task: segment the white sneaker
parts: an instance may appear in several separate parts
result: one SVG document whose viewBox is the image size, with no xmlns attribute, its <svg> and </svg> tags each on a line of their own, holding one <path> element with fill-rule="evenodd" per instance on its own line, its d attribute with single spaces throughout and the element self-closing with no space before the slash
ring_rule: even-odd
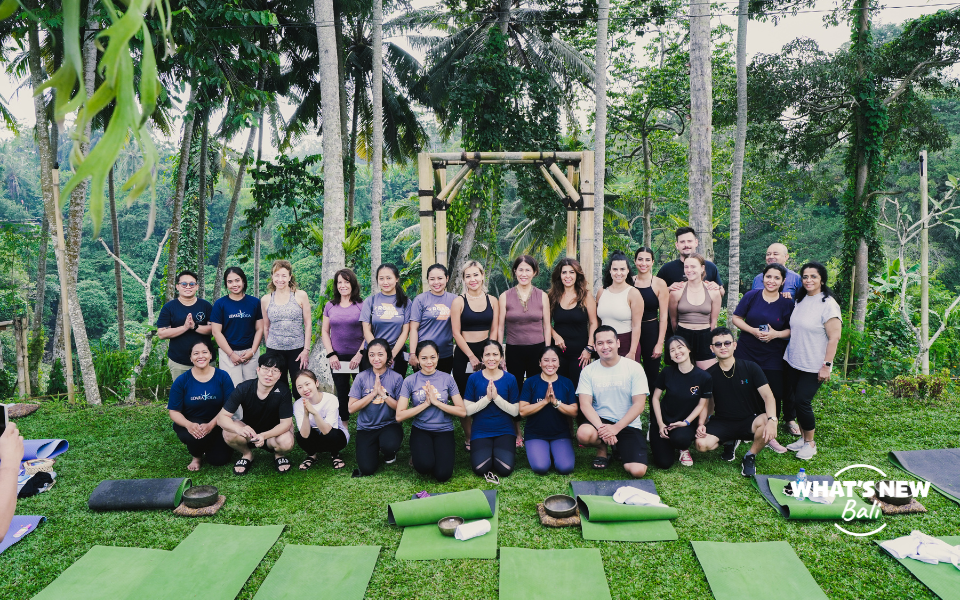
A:
<svg viewBox="0 0 960 600">
<path fill-rule="evenodd" d="M 691 467 L 694 463 L 691 454 L 689 450 L 680 450 L 680 456 L 679 461 L 681 465 Z"/>
<path fill-rule="evenodd" d="M 782 454 L 787 452 L 787 448 L 783 447 L 775 438 L 770 440 L 766 446 L 768 448 L 775 452 L 775 453 Z"/>
<path fill-rule="evenodd" d="M 799 452 L 805 445 L 805 441 L 802 437 L 787 446 L 786 445 L 786 449 L 793 452 Z"/>
<path fill-rule="evenodd" d="M 797 452 L 796 457 L 799 459 L 804 460 L 808 460 L 812 458 L 817 454 L 816 446 L 808 442 Z"/>
</svg>

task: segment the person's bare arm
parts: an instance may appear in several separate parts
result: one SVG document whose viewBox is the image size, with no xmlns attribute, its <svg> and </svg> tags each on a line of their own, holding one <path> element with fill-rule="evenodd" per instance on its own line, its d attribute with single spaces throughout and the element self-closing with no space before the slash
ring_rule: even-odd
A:
<svg viewBox="0 0 960 600">
<path fill-rule="evenodd" d="M 722 302 L 722 294 L 715 290 L 708 290 L 708 292 L 712 297 L 711 315 L 710 316 L 711 329 L 716 329 L 718 318 Z"/>
<path fill-rule="evenodd" d="M 420 323 L 417 321 L 411 321 L 408 323 L 409 331 L 409 345 L 411 352 L 409 362 L 410 366 L 416 369 L 419 367 L 419 360 L 416 356 L 415 352 L 419 339 L 419 327 Z"/>
<path fill-rule="evenodd" d="M 330 336 L 330 320 L 328 316 L 324 315 L 321 321 L 321 339 L 325 350 L 327 354 L 334 351 L 331 337 Z M 327 359 L 332 370 L 340 370 L 341 366 L 338 356 L 335 354 Z"/>
<path fill-rule="evenodd" d="M 7 426 L 0 438 L 0 540 L 5 536 L 16 510 L 18 478 L 20 464 L 24 456 L 24 440 L 14 422 L 8 422 Z"/>
<path fill-rule="evenodd" d="M 632 405 L 625 415 L 616 424 L 616 432 L 618 433 L 628 426 L 641 415 L 645 408 L 646 394 L 638 394 L 633 396 L 632 397 Z"/>
<path fill-rule="evenodd" d="M 831 318 L 824 324 L 828 338 L 828 341 L 824 358 L 824 362 L 833 362 L 835 358 L 837 349 L 841 334 L 842 326 L 839 318 Z M 822 366 L 818 375 L 819 380 L 822 381 L 829 379 L 832 367 Z"/>
<path fill-rule="evenodd" d="M 198 325 L 196 328 L 196 332 L 203 335 L 210 335 L 212 332 L 212 327 L 209 323 L 205 325 Z"/>
<path fill-rule="evenodd" d="M 372 327 L 371 323 L 367 322 L 362 322 L 361 325 L 363 332 L 363 337 L 367 343 L 371 342 L 375 337 L 372 331 Z"/>
<path fill-rule="evenodd" d="M 171 339 L 182 335 L 191 329 L 192 319 L 188 319 L 183 325 L 176 327 L 169 327 L 159 328 L 157 331 L 157 337 L 160 339 Z"/>
<path fill-rule="evenodd" d="M 628 304 L 631 310 L 631 343 L 628 358 L 635 360 L 640 341 L 642 326 L 642 318 L 644 310 L 644 303 L 641 293 L 635 288 L 631 287 L 628 291 Z"/>
<path fill-rule="evenodd" d="M 332 430 L 334 426 L 324 420 L 321 416 L 318 407 L 305 400 L 303 404 L 305 411 L 299 428 L 301 436 L 308 437 L 310 432 L 311 427 L 309 419 L 309 415 L 313 415 L 317 428 L 321 434 L 326 435 Z"/>
<path fill-rule="evenodd" d="M 651 424 L 655 420 L 658 426 L 657 428 L 661 433 L 661 438 L 663 429 L 665 429 L 667 424 L 663 422 L 660 404 L 660 398 L 663 391 L 656 387 L 651 397 L 651 409 L 653 413 L 654 419 L 651 420 Z"/>
<path fill-rule="evenodd" d="M 268 311 L 269 294 L 264 296 L 261 300 L 261 310 L 263 318 L 263 339 L 267 340 L 270 325 L 270 321 Z"/>
<path fill-rule="evenodd" d="M 406 344 L 409 328 L 409 323 L 405 323 L 403 327 L 396 343 L 392 351 L 393 360 L 401 356 L 405 342 Z M 415 352 L 415 348 L 411 348 L 411 355 Z"/>
<path fill-rule="evenodd" d="M 671 291 L 669 299 L 669 317 L 673 330 L 676 331 L 678 324 L 678 304 L 682 291 Z"/>
<path fill-rule="evenodd" d="M 465 302 L 463 298 L 458 295 L 453 301 L 451 305 L 451 315 L 450 315 L 452 335 L 458 348 L 469 358 L 472 354 L 469 349 L 468 343 L 462 334 L 462 327 L 461 320 Z"/>
<path fill-rule="evenodd" d="M 408 408 L 410 398 L 401 395 L 397 402 L 396 413 L 396 420 L 399 422 L 412 418 L 423 412 L 426 408 L 430 406 L 430 402 L 426 401 L 412 408 Z"/>
<path fill-rule="evenodd" d="M 232 419 L 234 414 L 223 408 L 217 416 L 217 424 L 223 430 L 246 438 L 249 440 L 257 437 L 257 433 L 252 428 L 241 421 Z"/>
<path fill-rule="evenodd" d="M 312 343 L 312 307 L 308 295 L 302 290 L 296 290 L 294 297 L 300 299 L 303 313 L 304 325 L 304 348 L 298 356 L 296 360 L 300 363 L 300 368 L 304 370 L 308 366 Z"/>
<path fill-rule="evenodd" d="M 493 320 L 491 324 L 491 329 L 489 333 L 489 339 L 498 339 L 496 336 L 497 332 L 497 328 L 502 327 L 500 324 L 501 304 L 498 298 L 488 294 L 488 297 L 490 301 L 493 312 Z M 503 329 L 501 328 L 500 333 L 501 339 L 503 334 Z"/>
<path fill-rule="evenodd" d="M 497 322 L 497 335 L 496 339 L 502 344 L 504 343 L 506 303 L 506 292 L 505 292 L 499 296 L 499 304 L 502 308 L 498 315 Z"/>
<path fill-rule="evenodd" d="M 603 424 L 598 414 L 592 405 L 593 401 L 593 396 L 589 394 L 579 394 L 579 402 L 580 410 L 588 423 L 589 423 L 599 430 L 599 429 Z"/>
<path fill-rule="evenodd" d="M 662 279 L 655 277 L 651 284 L 657 296 L 659 307 L 658 318 L 659 316 L 659 332 L 657 344 L 652 355 L 653 358 L 660 358 L 663 354 L 669 317 L 670 292 L 666 284 Z"/>
<path fill-rule="evenodd" d="M 255 321 L 255 336 L 249 351 L 250 355 L 246 357 L 246 360 L 258 355 L 261 342 L 264 338 L 264 319 L 262 318 Z"/>
<path fill-rule="evenodd" d="M 466 410 L 462 398 L 458 393 L 451 398 L 453 404 L 448 404 L 437 399 L 433 404 L 442 411 L 461 418 L 466 416 Z"/>
<path fill-rule="evenodd" d="M 765 384 L 757 389 L 764 403 L 765 414 L 768 418 L 765 423 L 764 442 L 768 442 L 776 437 L 777 420 L 776 401 L 769 384 Z"/>
<path fill-rule="evenodd" d="M 242 361 L 242 357 L 231 348 L 222 332 L 222 324 L 218 323 L 211 323 L 212 333 L 219 349 L 225 353 L 233 365 L 235 365 Z"/>
<path fill-rule="evenodd" d="M 546 293 L 541 293 L 541 298 L 543 319 L 542 321 L 545 344 L 550 346 L 552 333 L 550 310 L 548 297 Z"/>
</svg>

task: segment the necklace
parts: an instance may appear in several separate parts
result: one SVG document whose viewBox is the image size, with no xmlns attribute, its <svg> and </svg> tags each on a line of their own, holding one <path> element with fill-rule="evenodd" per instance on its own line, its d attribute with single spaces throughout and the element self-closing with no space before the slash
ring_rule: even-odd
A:
<svg viewBox="0 0 960 600">
<path fill-rule="evenodd" d="M 527 312 L 529 300 L 532 294 L 532 286 L 525 298 L 521 293 L 519 287 L 517 289 L 517 296 L 523 308 L 523 312 Z"/>
<path fill-rule="evenodd" d="M 727 379 L 731 379 L 734 377 L 736 368 L 736 363 L 734 360 L 734 365 L 732 370 L 730 371 L 731 375 L 727 376 L 725 371 L 721 367 L 720 369 L 723 374 Z"/>
</svg>

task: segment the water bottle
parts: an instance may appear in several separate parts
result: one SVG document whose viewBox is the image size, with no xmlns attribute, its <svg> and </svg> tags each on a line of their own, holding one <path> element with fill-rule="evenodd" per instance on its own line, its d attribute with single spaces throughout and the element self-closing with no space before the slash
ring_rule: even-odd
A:
<svg viewBox="0 0 960 600">
<path fill-rule="evenodd" d="M 795 495 L 798 500 L 803 500 L 803 490 L 806 483 L 807 479 L 806 473 L 804 468 L 800 468 L 800 469 L 796 477 L 795 486 Z"/>
</svg>

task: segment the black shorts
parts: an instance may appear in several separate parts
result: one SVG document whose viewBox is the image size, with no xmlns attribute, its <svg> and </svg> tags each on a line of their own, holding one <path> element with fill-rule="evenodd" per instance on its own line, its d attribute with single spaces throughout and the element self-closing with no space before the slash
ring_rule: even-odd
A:
<svg viewBox="0 0 960 600">
<path fill-rule="evenodd" d="M 675 333 L 685 339 L 688 343 L 690 347 L 692 359 L 695 361 L 704 361 L 714 359 L 715 356 L 711 349 L 711 341 L 712 343 L 711 331 L 709 328 L 700 330 L 690 330 L 679 325 Z"/>
<path fill-rule="evenodd" d="M 754 440 L 753 424 L 757 416 L 756 414 L 749 418 L 735 421 L 727 420 L 721 420 L 714 417 L 710 418 L 706 425 L 706 434 L 717 437 L 721 443 L 737 440 Z"/>
<path fill-rule="evenodd" d="M 643 430 L 629 426 L 627 426 L 617 434 L 617 442 L 616 446 L 623 463 L 639 463 L 644 465 L 648 465 L 648 448 L 645 433 Z M 605 419 L 601 419 L 602 423 L 610 425 L 616 424 L 615 422 Z"/>
</svg>

